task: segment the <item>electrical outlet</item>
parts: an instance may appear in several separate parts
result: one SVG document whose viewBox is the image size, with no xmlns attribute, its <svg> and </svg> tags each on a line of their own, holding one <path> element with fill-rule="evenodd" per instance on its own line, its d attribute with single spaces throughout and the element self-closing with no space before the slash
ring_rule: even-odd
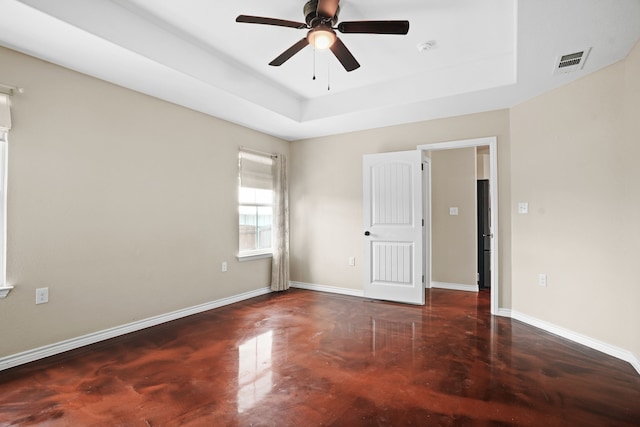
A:
<svg viewBox="0 0 640 427">
<path fill-rule="evenodd" d="M 453 216 L 457 216 L 459 214 L 458 207 L 450 207 L 449 210 L 449 215 Z"/>
<path fill-rule="evenodd" d="M 40 288 L 36 289 L 36 304 L 43 304 L 48 302 L 48 288 Z"/>
<path fill-rule="evenodd" d="M 355 257 L 349 257 L 349 258 L 348 262 L 349 266 L 355 266 Z"/>
<path fill-rule="evenodd" d="M 228 267 L 227 262 L 222 262 L 221 270 L 222 272 L 226 272 L 228 271 Z"/>
<path fill-rule="evenodd" d="M 538 277 L 538 285 L 542 287 L 546 287 L 547 285 L 547 275 L 544 273 L 540 273 Z"/>
</svg>

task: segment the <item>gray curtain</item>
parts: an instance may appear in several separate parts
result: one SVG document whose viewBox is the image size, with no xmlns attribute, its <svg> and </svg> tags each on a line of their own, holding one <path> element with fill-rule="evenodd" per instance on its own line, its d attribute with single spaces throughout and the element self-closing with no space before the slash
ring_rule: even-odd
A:
<svg viewBox="0 0 640 427">
<path fill-rule="evenodd" d="M 289 213 L 288 196 L 287 169 L 285 156 L 280 154 L 273 162 L 273 185 L 274 195 L 273 218 L 273 249 L 272 266 L 271 289 L 274 291 L 283 291 L 289 289 Z"/>
</svg>

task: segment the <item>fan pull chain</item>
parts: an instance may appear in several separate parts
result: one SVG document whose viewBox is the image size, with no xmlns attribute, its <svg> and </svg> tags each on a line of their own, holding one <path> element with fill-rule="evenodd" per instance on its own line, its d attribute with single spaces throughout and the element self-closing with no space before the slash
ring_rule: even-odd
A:
<svg viewBox="0 0 640 427">
<path fill-rule="evenodd" d="M 313 48 L 313 76 L 312 80 L 316 81 L 316 52 L 315 41 L 314 39 Z M 315 39 L 315 36 L 314 37 Z"/>
<path fill-rule="evenodd" d="M 330 62 L 328 59 L 327 64 L 327 91 L 330 91 Z"/>
</svg>

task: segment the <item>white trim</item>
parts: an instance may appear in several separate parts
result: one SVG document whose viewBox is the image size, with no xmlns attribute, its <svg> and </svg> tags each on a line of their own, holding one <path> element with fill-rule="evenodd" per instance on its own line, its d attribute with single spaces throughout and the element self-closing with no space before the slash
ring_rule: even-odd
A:
<svg viewBox="0 0 640 427">
<path fill-rule="evenodd" d="M 512 313 L 511 309 L 503 308 L 499 308 L 496 314 L 498 316 L 511 318 L 512 317 Z"/>
<path fill-rule="evenodd" d="M 12 286 L 1 286 L 0 289 L 0 299 L 3 299 L 7 297 L 7 296 L 14 287 Z"/>
<path fill-rule="evenodd" d="M 290 281 L 289 283 L 290 287 L 295 288 L 308 290 L 322 292 L 345 295 L 353 296 L 358 297 L 364 297 L 364 293 L 362 290 L 322 285 L 299 282 Z"/>
<path fill-rule="evenodd" d="M 23 352 L 0 358 L 0 371 L 75 349 L 109 339 L 178 319 L 263 295 L 270 293 L 270 288 L 266 287 L 240 294 L 156 316 L 144 319 L 123 325 L 74 338 Z"/>
<path fill-rule="evenodd" d="M 3 139 L 0 139 L 0 288 L 4 291 L 0 293 L 4 294 L 0 298 L 5 298 L 13 287 L 6 283 L 7 237 L 7 211 L 8 167 L 8 158 L 9 152 L 8 139 L 8 135 L 5 134 Z"/>
<path fill-rule="evenodd" d="M 530 326 L 538 328 L 550 333 L 560 336 L 569 340 L 596 350 L 630 363 L 635 370 L 640 374 L 640 358 L 631 352 L 583 335 L 536 318 L 507 308 L 500 308 L 495 315 L 514 319 L 522 322 Z"/>
<path fill-rule="evenodd" d="M 418 145 L 416 149 L 426 151 L 435 151 L 451 149 L 476 147 L 483 146 L 489 146 L 490 164 L 490 185 L 491 215 L 491 232 L 493 236 L 491 240 L 491 249 L 492 253 L 491 260 L 491 313 L 496 315 L 500 309 L 499 304 L 500 285 L 499 274 L 499 260 L 500 256 L 499 247 L 499 226 L 498 203 L 498 175 L 497 152 L 497 136 L 470 139 Z"/>
<path fill-rule="evenodd" d="M 588 347 L 630 363 L 635 370 L 640 374 L 640 359 L 631 352 L 595 339 L 570 330 L 511 309 L 511 317 L 514 319 L 577 343 Z"/>
<path fill-rule="evenodd" d="M 500 286 L 499 277 L 500 273 L 499 266 L 500 255 L 499 248 L 500 237 L 499 222 L 499 208 L 498 204 L 499 192 L 498 167 L 497 158 L 498 154 L 497 143 L 497 138 L 493 137 L 489 144 L 490 168 L 490 180 L 489 184 L 490 192 L 490 220 L 491 244 L 490 246 L 492 255 L 490 261 L 491 277 L 490 281 L 491 289 L 491 312 L 496 314 L 500 309 L 499 303 L 500 299 Z"/>
<path fill-rule="evenodd" d="M 435 151 L 453 149 L 462 148 L 466 148 L 482 146 L 486 146 L 496 142 L 497 138 L 495 137 L 485 137 L 470 139 L 450 141 L 428 144 L 424 144 L 416 146 L 418 150 L 429 151 Z"/>
<path fill-rule="evenodd" d="M 236 259 L 240 262 L 252 261 L 254 260 L 272 258 L 273 256 L 271 251 L 267 252 L 269 253 L 264 253 L 244 255 L 237 255 Z"/>
<path fill-rule="evenodd" d="M 636 371 L 640 374 L 640 357 L 632 353 L 630 353 L 631 355 L 631 360 L 628 360 L 628 361 Z"/>
<path fill-rule="evenodd" d="M 479 292 L 479 288 L 477 284 L 475 285 L 460 284 L 441 282 L 431 281 L 431 288 L 454 290 L 470 292 Z"/>
<path fill-rule="evenodd" d="M 432 277 L 432 227 L 431 204 L 432 187 L 431 184 L 431 170 L 431 160 L 423 150 L 422 152 L 422 159 L 423 165 L 426 164 L 427 173 L 423 173 L 423 221 L 425 221 L 423 229 L 423 281 L 426 289 L 431 287 Z"/>
</svg>

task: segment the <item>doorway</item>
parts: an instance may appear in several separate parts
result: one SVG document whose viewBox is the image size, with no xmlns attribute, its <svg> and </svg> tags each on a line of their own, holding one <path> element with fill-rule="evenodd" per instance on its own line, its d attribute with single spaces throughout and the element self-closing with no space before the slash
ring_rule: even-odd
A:
<svg viewBox="0 0 640 427">
<path fill-rule="evenodd" d="M 489 181 L 492 185 L 489 186 L 489 222 L 491 227 L 487 237 L 489 250 L 489 269 L 490 273 L 488 278 L 489 288 L 491 291 L 491 313 L 497 316 L 499 308 L 499 253 L 498 246 L 499 242 L 498 235 L 499 228 L 498 215 L 498 191 L 497 168 L 497 137 L 487 137 L 420 145 L 416 148 L 424 152 L 474 147 L 488 146 L 489 172 Z M 431 247 L 431 233 L 425 233 L 425 245 Z M 431 264 L 432 260 L 429 258 L 426 260 L 429 265 L 426 270 L 432 272 Z M 430 230 L 432 225 L 430 216 L 427 216 L 428 220 L 428 229 Z M 428 288 L 430 286 L 431 278 L 427 283 Z"/>
</svg>

